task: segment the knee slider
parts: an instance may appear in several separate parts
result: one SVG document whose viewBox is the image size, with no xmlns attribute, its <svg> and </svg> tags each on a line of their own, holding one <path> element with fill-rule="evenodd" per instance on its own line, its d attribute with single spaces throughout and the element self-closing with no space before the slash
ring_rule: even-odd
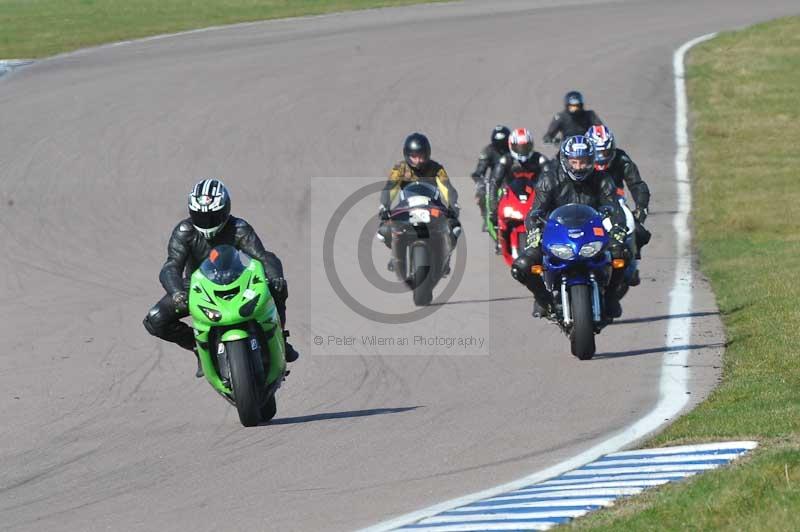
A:
<svg viewBox="0 0 800 532">
<path fill-rule="evenodd" d="M 624 245 L 612 245 L 609 250 L 613 259 L 622 259 L 629 260 L 631 257 L 631 253 L 628 247 Z"/>
<path fill-rule="evenodd" d="M 514 279 L 524 284 L 527 280 L 530 274 L 530 270 L 533 265 L 533 261 L 532 257 L 525 255 L 520 255 L 513 263 L 511 269 L 511 274 Z"/>
<path fill-rule="evenodd" d="M 378 237 L 387 247 L 391 247 L 392 238 L 391 227 L 389 223 L 385 223 L 380 225 L 377 231 Z"/>
<path fill-rule="evenodd" d="M 161 337 L 160 330 L 160 323 L 161 319 L 160 312 L 158 306 L 153 306 L 145 317 L 143 321 L 143 325 L 146 330 L 152 335 L 157 337 Z"/>
</svg>

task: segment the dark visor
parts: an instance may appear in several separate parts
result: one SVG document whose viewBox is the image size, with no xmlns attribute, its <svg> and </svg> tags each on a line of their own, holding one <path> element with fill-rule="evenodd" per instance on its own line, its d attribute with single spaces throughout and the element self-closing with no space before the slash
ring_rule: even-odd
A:
<svg viewBox="0 0 800 532">
<path fill-rule="evenodd" d="M 198 212 L 194 211 L 190 212 L 192 223 L 197 227 L 203 229 L 212 229 L 217 227 L 223 223 L 226 219 L 226 214 L 221 210 L 219 211 Z"/>
</svg>

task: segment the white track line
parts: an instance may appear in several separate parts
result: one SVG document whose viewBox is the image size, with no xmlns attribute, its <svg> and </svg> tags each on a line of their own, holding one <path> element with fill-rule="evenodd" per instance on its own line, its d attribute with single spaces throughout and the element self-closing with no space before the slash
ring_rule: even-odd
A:
<svg viewBox="0 0 800 532">
<path fill-rule="evenodd" d="M 445 511 L 532 485 L 571 470 L 641 439 L 678 415 L 688 403 L 688 351 L 679 346 L 691 345 L 691 317 L 669 319 L 666 337 L 668 350 L 663 357 L 659 390 L 659 400 L 653 410 L 620 432 L 589 449 L 559 463 L 517 480 L 478 492 L 453 499 L 367 527 L 360 532 L 384 532 L 419 521 Z M 688 168 L 689 145 L 687 126 L 687 103 L 684 62 L 686 52 L 695 45 L 713 38 L 717 33 L 711 33 L 688 41 L 673 53 L 674 86 L 676 103 L 675 134 L 677 148 L 675 166 L 678 203 L 673 219 L 676 247 L 675 275 L 671 292 L 669 315 L 674 316 L 690 314 L 692 309 L 692 268 L 690 244 L 690 230 L 688 220 L 691 208 L 691 190 Z"/>
</svg>

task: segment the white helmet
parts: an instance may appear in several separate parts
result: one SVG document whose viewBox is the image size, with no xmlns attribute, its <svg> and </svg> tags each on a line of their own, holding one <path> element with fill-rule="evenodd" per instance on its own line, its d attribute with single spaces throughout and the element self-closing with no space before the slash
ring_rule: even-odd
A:
<svg viewBox="0 0 800 532">
<path fill-rule="evenodd" d="M 195 185 L 189 195 L 188 202 L 189 211 L 192 222 L 196 229 L 207 239 L 212 239 L 225 225 L 230 217 L 231 203 L 229 194 L 224 184 L 219 179 L 204 179 Z"/>
<path fill-rule="evenodd" d="M 517 128 L 511 134 L 508 143 L 511 156 L 522 164 L 531 158 L 534 150 L 534 142 L 531 134 L 529 130 L 524 128 Z"/>
</svg>

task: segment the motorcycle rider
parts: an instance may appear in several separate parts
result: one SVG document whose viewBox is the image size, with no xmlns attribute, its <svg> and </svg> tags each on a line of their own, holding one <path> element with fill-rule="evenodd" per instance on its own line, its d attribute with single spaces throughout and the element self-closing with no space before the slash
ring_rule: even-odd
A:
<svg viewBox="0 0 800 532">
<path fill-rule="evenodd" d="M 461 230 L 461 226 L 458 220 L 460 209 L 457 202 L 458 195 L 442 165 L 431 159 L 431 146 L 427 137 L 421 133 L 415 131 L 405 139 L 403 149 L 404 160 L 394 165 L 386 184 L 381 194 L 379 215 L 380 223 L 378 230 L 379 239 L 383 241 L 385 245 L 391 249 L 391 229 L 388 221 L 390 217 L 390 206 L 397 193 L 408 184 L 417 181 L 429 183 L 437 187 L 448 210 L 447 214 L 450 224 L 454 247 Z M 387 269 L 394 271 L 394 259 L 390 258 Z M 445 272 L 449 273 L 449 265 Z"/>
<path fill-rule="evenodd" d="M 150 309 L 143 321 L 144 328 L 151 334 L 191 351 L 195 351 L 195 340 L 192 328 L 180 320 L 189 315 L 187 290 L 190 276 L 209 255 L 212 248 L 225 244 L 230 245 L 260 261 L 263 265 L 269 288 L 283 327 L 286 321 L 286 302 L 288 290 L 281 262 L 275 254 L 266 250 L 253 228 L 244 220 L 231 215 L 231 199 L 227 189 L 220 179 L 212 178 L 202 180 L 193 187 L 188 197 L 189 218 L 182 220 L 175 226 L 168 243 L 167 258 L 160 272 L 159 279 L 167 293 Z M 285 354 L 287 363 L 295 361 L 299 355 L 287 340 Z M 198 357 L 197 378 L 202 377 L 203 373 Z M 288 331 L 284 330 L 284 338 L 288 337 Z"/>
<path fill-rule="evenodd" d="M 642 180 L 637 166 L 625 151 L 616 147 L 615 137 L 608 127 L 602 125 L 590 127 L 586 134 L 595 145 L 596 155 L 595 169 L 607 172 L 614 180 L 619 195 L 624 199 L 624 187 L 627 185 L 635 204 L 633 215 L 635 222 L 635 251 L 637 260 L 641 258 L 640 250 L 650 241 L 651 234 L 643 225 L 648 213 L 650 194 L 648 185 Z M 638 285 L 638 270 L 631 285 Z"/>
<path fill-rule="evenodd" d="M 488 217 L 496 228 L 497 224 L 497 212 L 498 198 L 497 191 L 501 190 L 503 186 L 512 180 L 522 178 L 531 180 L 533 185 L 547 168 L 548 159 L 541 153 L 534 150 L 534 142 L 531 132 L 524 128 L 517 128 L 511 134 L 507 143 L 509 154 L 501 156 L 493 168 L 487 183 L 488 204 Z M 500 244 L 499 239 L 495 243 L 495 252 L 500 253 Z"/>
<path fill-rule="evenodd" d="M 478 161 L 475 169 L 471 176 L 475 184 L 475 199 L 480 209 L 482 222 L 482 231 L 487 232 L 486 219 L 486 197 L 487 181 L 491 176 L 491 172 L 500 158 L 509 153 L 508 140 L 511 133 L 508 127 L 501 125 L 497 125 L 493 130 L 491 136 L 491 143 L 484 148 L 480 153 Z"/>
<path fill-rule="evenodd" d="M 588 128 L 593 125 L 602 125 L 603 123 L 597 114 L 592 110 L 584 110 L 584 98 L 581 93 L 573 90 L 566 93 L 564 100 L 565 111 L 555 114 L 543 138 L 543 143 L 548 144 L 556 142 L 558 136 L 564 139 L 571 136 L 584 135 Z"/>
<path fill-rule="evenodd" d="M 538 317 L 549 317 L 555 310 L 552 295 L 547 289 L 541 276 L 533 273 L 531 267 L 543 264 L 543 253 L 540 246 L 546 218 L 555 208 L 572 203 L 586 204 L 608 215 L 613 225 L 609 232 L 612 256 L 616 258 L 625 258 L 628 252 L 624 244 L 626 237 L 625 216 L 619 203 L 613 179 L 604 172 L 594 170 L 595 148 L 591 141 L 583 136 L 572 136 L 564 140 L 560 148 L 556 171 L 545 173 L 537 182 L 534 203 L 525 220 L 525 225 L 528 232 L 526 249 L 514 262 L 511 269 L 511 275 L 530 290 L 535 298 L 533 316 Z M 606 314 L 611 317 L 620 317 L 622 312 L 619 300 L 627 289 L 622 271 L 615 269 L 605 295 Z"/>
</svg>

